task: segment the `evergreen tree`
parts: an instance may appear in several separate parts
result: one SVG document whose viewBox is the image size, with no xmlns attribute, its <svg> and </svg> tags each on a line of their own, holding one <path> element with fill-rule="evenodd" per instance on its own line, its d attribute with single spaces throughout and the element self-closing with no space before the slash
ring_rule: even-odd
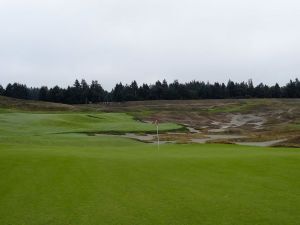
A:
<svg viewBox="0 0 300 225">
<path fill-rule="evenodd" d="M 285 94 L 286 96 L 284 97 L 293 98 L 297 97 L 297 85 L 295 84 L 299 83 L 299 82 L 297 78 L 295 82 L 291 80 L 290 81 L 286 86 L 285 89 Z"/>
<path fill-rule="evenodd" d="M 48 99 L 48 87 L 44 86 L 43 85 L 40 89 L 39 94 L 39 100 L 43 101 L 47 101 Z"/>
<path fill-rule="evenodd" d="M 26 85 L 21 84 L 17 83 L 11 84 L 9 83 L 6 88 L 4 95 L 10 97 L 24 99 L 28 99 L 28 92 L 29 92 L 26 86 Z"/>
<path fill-rule="evenodd" d="M 1 84 L 0 86 L 0 95 L 4 95 L 4 91 L 5 91 L 3 87 L 2 86 Z"/>
<path fill-rule="evenodd" d="M 81 80 L 80 89 L 80 103 L 86 104 L 89 103 L 88 94 L 89 96 L 89 86 L 85 80 L 83 79 Z"/>
<path fill-rule="evenodd" d="M 204 99 L 208 97 L 207 94 L 208 94 L 207 91 L 206 84 L 203 82 L 198 82 L 197 86 L 198 96 L 200 99 Z"/>
<path fill-rule="evenodd" d="M 247 96 L 248 97 L 254 97 L 255 95 L 254 87 L 252 79 L 249 79 L 248 81 Z"/>
<path fill-rule="evenodd" d="M 189 99 L 197 99 L 197 82 L 193 81 L 189 82 L 185 84 L 185 88 L 187 89 L 188 93 Z"/>
<path fill-rule="evenodd" d="M 236 87 L 234 82 L 230 80 L 229 80 L 227 85 L 228 95 L 229 98 L 233 98 L 236 97 Z"/>
<path fill-rule="evenodd" d="M 223 82 L 221 86 L 221 98 L 226 99 L 224 98 L 228 98 L 228 94 L 226 86 Z"/>
<path fill-rule="evenodd" d="M 150 99 L 156 100 L 161 99 L 162 99 L 163 88 L 162 84 L 159 80 L 153 85 L 151 85 L 150 90 Z"/>
<path fill-rule="evenodd" d="M 92 81 L 90 86 L 83 78 L 80 82 L 76 79 L 72 87 L 62 88 L 58 86 L 49 89 L 45 86 L 38 88 L 32 87 L 28 89 L 26 85 L 17 83 L 9 83 L 4 90 L 0 84 L 0 95 L 4 95 L 10 97 L 25 99 L 30 99 L 57 102 L 72 104 L 95 103 L 103 101 L 132 101 L 141 100 L 186 99 L 208 99 L 231 98 L 247 98 L 251 97 L 260 98 L 300 98 L 300 83 L 297 77 L 295 80 L 292 80 L 284 86 L 280 87 L 278 83 L 273 86 L 269 86 L 262 83 L 254 87 L 252 80 L 245 82 L 235 83 L 229 79 L 227 85 L 216 82 L 212 84 L 197 81 L 193 81 L 186 83 L 180 83 L 176 80 L 169 84 L 164 79 L 161 83 L 158 79 L 153 85 L 143 84 L 142 86 L 138 86 L 137 82 L 133 81 L 130 85 L 119 83 L 109 92 L 105 91 L 97 81 Z"/>
<path fill-rule="evenodd" d="M 278 83 L 276 83 L 274 87 L 273 85 L 270 89 L 272 99 L 273 98 L 280 98 L 281 96 L 281 89 Z"/>
<path fill-rule="evenodd" d="M 115 88 L 112 91 L 112 100 L 118 102 L 120 102 L 125 101 L 124 94 L 124 85 L 123 87 L 122 83 L 118 83 L 120 84 L 116 84 Z"/>
<path fill-rule="evenodd" d="M 91 85 L 90 86 L 89 97 L 88 97 L 91 102 L 93 103 L 97 103 L 103 101 L 104 101 L 104 91 L 102 87 L 98 82 L 99 81 L 92 81 Z"/>
<path fill-rule="evenodd" d="M 296 98 L 300 98 L 300 82 L 297 77 L 295 80 L 295 96 Z"/>
<path fill-rule="evenodd" d="M 73 96 L 72 94 L 72 98 L 71 100 L 72 102 L 77 104 L 82 103 L 81 100 L 81 86 L 78 80 L 79 79 L 76 79 L 73 85 L 72 92 Z"/>
<path fill-rule="evenodd" d="M 172 84 L 171 82 L 169 85 L 169 93 L 170 99 L 180 99 L 179 93 L 179 89 L 180 89 L 178 80 L 174 80 Z"/>
<path fill-rule="evenodd" d="M 161 95 L 162 99 L 171 99 L 171 97 L 169 93 L 169 86 L 166 80 L 164 79 L 161 86 L 162 91 Z"/>
<path fill-rule="evenodd" d="M 56 85 L 56 86 L 50 89 L 49 92 L 49 100 L 52 102 L 63 102 L 63 91 L 60 87 Z"/>
<path fill-rule="evenodd" d="M 150 86 L 149 88 L 148 84 L 144 84 L 140 87 L 139 87 L 138 91 L 138 95 L 141 101 L 142 100 L 149 100 L 150 98 Z"/>
<path fill-rule="evenodd" d="M 39 100 L 39 95 L 40 89 L 38 88 L 34 88 L 32 87 L 27 89 L 28 93 L 28 94 L 27 98 L 30 99 L 35 100 Z"/>
<path fill-rule="evenodd" d="M 135 101 L 139 99 L 138 94 L 138 85 L 136 81 L 134 80 L 128 88 L 127 99 L 131 101 Z"/>
</svg>

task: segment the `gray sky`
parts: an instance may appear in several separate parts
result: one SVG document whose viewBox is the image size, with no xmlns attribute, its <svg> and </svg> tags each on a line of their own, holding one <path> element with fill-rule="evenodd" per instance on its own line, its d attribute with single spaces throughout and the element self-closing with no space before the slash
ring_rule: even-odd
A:
<svg viewBox="0 0 300 225">
<path fill-rule="evenodd" d="M 0 84 L 17 81 L 32 86 L 48 85 L 52 86 L 57 84 L 61 86 L 71 85 L 76 78 L 84 78 L 89 82 L 93 79 L 98 80 L 106 89 L 110 89 L 117 82 L 127 83 L 135 79 L 140 83 L 144 82 L 151 83 L 164 78 L 170 81 L 177 79 L 182 82 L 192 80 L 227 82 L 229 78 L 235 81 L 242 81 L 252 77 L 255 84 L 262 82 L 269 84 L 277 82 L 284 84 L 291 78 L 300 77 L 300 2 L 295 0 L 148 0 L 5 0 L 0 0 Z"/>
</svg>

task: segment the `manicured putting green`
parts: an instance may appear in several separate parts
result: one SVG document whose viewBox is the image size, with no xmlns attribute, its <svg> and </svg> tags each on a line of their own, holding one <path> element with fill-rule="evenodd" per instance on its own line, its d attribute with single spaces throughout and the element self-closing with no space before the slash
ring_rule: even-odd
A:
<svg viewBox="0 0 300 225">
<path fill-rule="evenodd" d="M 154 125 L 137 122 L 125 114 L 100 114 L 95 118 L 82 114 L 54 114 L 2 113 L 0 119 L 0 225 L 65 225 L 69 224 L 76 225 L 194 225 L 204 224 L 209 225 L 294 225 L 300 222 L 300 153 L 298 149 L 278 148 L 265 148 L 229 145 L 173 144 L 161 145 L 159 152 L 155 144 L 147 144 L 124 138 L 108 136 L 88 136 L 84 134 L 63 132 L 99 130 L 107 131 L 118 130 L 150 131 Z M 173 124 L 165 124 L 165 129 L 179 128 Z"/>
<path fill-rule="evenodd" d="M 148 123 L 144 123 L 136 121 L 130 116 L 124 113 L 95 113 L 91 114 L 85 113 L 59 113 L 55 114 L 39 113 L 0 113 L 0 136 L 11 135 L 37 135 L 58 133 L 71 132 L 110 132 L 114 131 L 119 132 L 143 132 L 156 131 L 155 125 Z M 159 126 L 161 131 L 180 129 L 181 126 L 171 123 L 163 123 Z"/>
</svg>

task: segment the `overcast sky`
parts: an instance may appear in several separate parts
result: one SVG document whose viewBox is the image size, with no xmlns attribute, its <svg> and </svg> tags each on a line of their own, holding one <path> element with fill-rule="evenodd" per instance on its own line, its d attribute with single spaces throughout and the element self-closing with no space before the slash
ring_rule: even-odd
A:
<svg viewBox="0 0 300 225">
<path fill-rule="evenodd" d="M 269 84 L 277 82 L 284 85 L 291 78 L 300 78 L 300 0 L 134 0 L 0 0 L 0 84 L 5 85 L 9 82 L 21 82 L 30 86 L 53 85 L 67 86 L 73 84 L 74 80 L 84 78 L 89 82 L 93 79 L 97 80 L 108 90 L 117 82 L 127 83 L 135 79 L 140 83 L 144 82 L 151 83 L 165 78 L 169 81 L 177 79 L 181 82 L 195 80 L 227 82 L 228 80 L 241 81 L 252 78 L 255 84 L 262 82 Z"/>
</svg>

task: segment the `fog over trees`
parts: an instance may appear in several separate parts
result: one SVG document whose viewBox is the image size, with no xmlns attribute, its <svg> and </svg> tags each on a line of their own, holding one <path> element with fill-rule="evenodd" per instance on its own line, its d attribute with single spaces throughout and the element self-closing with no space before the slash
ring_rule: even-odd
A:
<svg viewBox="0 0 300 225">
<path fill-rule="evenodd" d="M 250 98 L 300 98 L 300 83 L 297 78 L 292 80 L 284 86 L 280 86 L 277 84 L 270 86 L 261 83 L 254 87 L 251 79 L 246 82 L 234 82 L 229 80 L 227 84 L 215 82 L 216 83 L 208 83 L 197 81 L 193 81 L 185 83 L 180 83 L 176 80 L 169 84 L 166 80 L 158 81 L 154 84 L 146 84 L 138 85 L 135 80 L 130 84 L 117 83 L 111 91 L 104 90 L 98 81 L 92 81 L 89 85 L 84 79 L 75 81 L 73 85 L 66 88 L 55 86 L 50 88 L 46 86 L 38 87 L 28 87 L 24 84 L 16 83 L 9 83 L 5 88 L 0 85 L 0 95 L 17 98 L 72 104 L 82 104 L 106 102 L 142 101 L 147 100 L 178 100 L 201 99 L 215 99 Z"/>
</svg>

